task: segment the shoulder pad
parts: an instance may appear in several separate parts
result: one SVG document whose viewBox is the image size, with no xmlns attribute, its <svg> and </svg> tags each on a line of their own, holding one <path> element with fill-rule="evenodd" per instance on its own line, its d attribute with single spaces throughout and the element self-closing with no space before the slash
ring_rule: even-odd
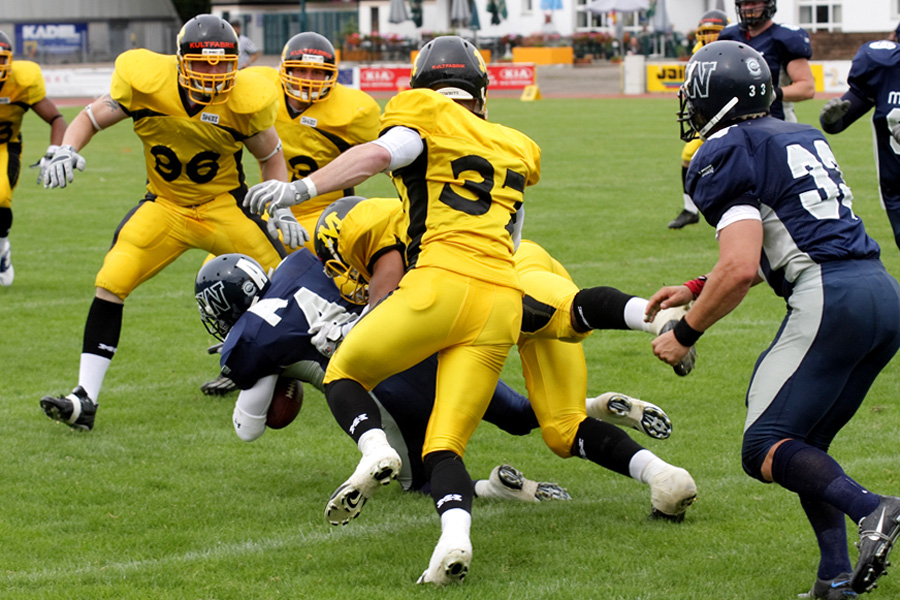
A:
<svg viewBox="0 0 900 600">
<path fill-rule="evenodd" d="M 240 73 L 261 75 L 279 87 L 281 87 L 281 83 L 279 70 L 273 67 L 256 65 L 244 68 Z"/>
<path fill-rule="evenodd" d="M 171 69 L 173 73 L 177 71 L 177 58 L 173 55 L 163 55 L 144 49 L 135 49 L 124 52 L 118 56 L 115 62 L 115 70 L 117 75 L 134 89 L 144 94 L 151 94 L 159 90 L 161 85 L 166 82 L 171 80 L 167 77 L 161 77 L 159 73 L 165 73 L 165 69 Z"/>
<path fill-rule="evenodd" d="M 247 72 L 243 70 L 238 72 L 234 88 L 229 95 L 227 105 L 229 109 L 238 114 L 251 114 L 261 111 L 274 104 L 278 95 L 278 88 L 264 75 L 257 72 Z"/>
<path fill-rule="evenodd" d="M 12 65 L 12 72 L 18 84 L 23 87 L 27 87 L 32 85 L 43 79 L 41 68 L 38 64 L 31 61 L 25 60 L 14 59 Z"/>
</svg>

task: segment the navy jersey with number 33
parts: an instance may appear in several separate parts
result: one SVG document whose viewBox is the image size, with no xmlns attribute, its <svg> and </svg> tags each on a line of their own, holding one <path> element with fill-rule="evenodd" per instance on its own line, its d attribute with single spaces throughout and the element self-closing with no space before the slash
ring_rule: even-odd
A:
<svg viewBox="0 0 900 600">
<path fill-rule="evenodd" d="M 739 205 L 749 205 L 759 209 L 764 227 L 763 254 L 761 258 L 761 273 L 779 296 L 790 296 L 793 283 L 806 267 L 832 261 L 879 258 L 880 246 L 866 234 L 862 221 L 852 212 L 852 197 L 825 137 L 819 130 L 805 124 L 786 124 L 769 116 L 745 121 L 718 131 L 703 144 L 691 163 L 687 177 L 687 190 L 709 223 L 715 227 L 730 208 Z"/>
</svg>

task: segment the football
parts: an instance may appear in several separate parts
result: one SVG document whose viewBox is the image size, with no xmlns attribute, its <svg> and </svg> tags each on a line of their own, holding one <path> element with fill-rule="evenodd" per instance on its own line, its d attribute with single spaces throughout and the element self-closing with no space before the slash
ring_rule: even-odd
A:
<svg viewBox="0 0 900 600">
<path fill-rule="evenodd" d="M 302 407 L 303 395 L 303 388 L 300 380 L 286 377 L 278 377 L 267 414 L 266 425 L 272 429 L 281 429 L 293 422 Z"/>
</svg>

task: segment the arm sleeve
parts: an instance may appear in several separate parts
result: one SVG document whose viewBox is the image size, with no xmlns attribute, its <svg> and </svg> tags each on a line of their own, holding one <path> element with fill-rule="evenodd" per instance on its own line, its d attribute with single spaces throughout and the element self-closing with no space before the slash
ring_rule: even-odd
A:
<svg viewBox="0 0 900 600">
<path fill-rule="evenodd" d="M 387 149 L 391 155 L 391 160 L 388 170 L 392 171 L 411 164 L 424 150 L 424 144 L 419 133 L 413 129 L 401 126 L 394 126 L 373 142 Z"/>
</svg>

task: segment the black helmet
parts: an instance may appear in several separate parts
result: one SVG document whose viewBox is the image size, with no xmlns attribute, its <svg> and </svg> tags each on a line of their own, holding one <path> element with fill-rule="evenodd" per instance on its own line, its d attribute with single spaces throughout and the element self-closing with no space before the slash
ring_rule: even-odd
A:
<svg viewBox="0 0 900 600">
<path fill-rule="evenodd" d="M 286 94 L 304 103 L 313 103 L 325 99 L 336 83 L 338 75 L 335 50 L 331 42 L 323 36 L 314 32 L 306 32 L 295 35 L 285 44 L 281 56 L 280 77 Z M 314 69 L 327 75 L 324 79 L 312 79 L 293 75 L 291 70 L 300 68 Z"/>
<path fill-rule="evenodd" d="M 9 75 L 13 59 L 13 51 L 10 39 L 6 33 L 0 30 L 0 62 L 0 82 L 6 81 Z"/>
<path fill-rule="evenodd" d="M 698 41 L 702 46 L 716 41 L 720 33 L 729 22 L 727 15 L 723 11 L 717 10 L 712 10 L 705 13 L 700 20 L 695 34 Z"/>
<path fill-rule="evenodd" d="M 335 201 L 325 209 L 319 218 L 315 229 L 314 248 L 318 257 L 323 264 L 327 275 L 335 280 L 342 296 L 351 303 L 365 305 L 368 301 L 368 281 L 356 269 L 349 266 L 338 251 L 338 243 L 344 219 L 350 211 L 366 199 L 358 196 L 348 196 Z"/>
<path fill-rule="evenodd" d="M 229 23 L 215 15 L 204 14 L 194 17 L 183 26 L 177 37 L 177 52 L 179 72 L 179 84 L 187 90 L 191 100 L 199 104 L 220 104 L 226 102 L 230 91 L 234 87 L 236 76 L 239 51 L 239 42 L 238 37 Z M 223 63 L 227 66 L 223 73 L 208 73 L 195 70 L 191 62 L 195 61 L 202 61 L 214 66 Z"/>
<path fill-rule="evenodd" d="M 739 21 L 744 29 L 757 26 L 771 19 L 777 11 L 776 0 L 766 0 L 765 4 L 760 15 L 745 14 L 742 10 L 741 4 L 752 0 L 735 0 L 735 10 Z"/>
<path fill-rule="evenodd" d="M 762 56 L 748 45 L 733 41 L 717 41 L 704 46 L 693 55 L 685 69 L 685 80 L 679 91 L 680 107 L 679 116 L 682 140 L 689 141 L 697 135 L 704 140 L 710 135 L 727 124 L 742 117 L 766 113 L 774 98 L 771 74 L 768 66 Z M 686 122 L 690 129 L 685 129 Z"/>
<path fill-rule="evenodd" d="M 477 48 L 469 42 L 458 36 L 441 36 L 430 41 L 421 48 L 412 67 L 410 83 L 410 88 L 428 88 L 454 99 L 472 99 L 476 101 L 474 112 L 480 116 L 484 114 L 489 78 L 483 58 Z"/>
<path fill-rule="evenodd" d="M 208 332 L 219 340 L 223 340 L 242 314 L 254 304 L 268 288 L 269 280 L 260 264 L 251 257 L 241 254 L 234 253 L 217 256 L 206 263 L 199 271 L 195 283 L 195 295 L 201 314 L 201 318 Z"/>
</svg>

